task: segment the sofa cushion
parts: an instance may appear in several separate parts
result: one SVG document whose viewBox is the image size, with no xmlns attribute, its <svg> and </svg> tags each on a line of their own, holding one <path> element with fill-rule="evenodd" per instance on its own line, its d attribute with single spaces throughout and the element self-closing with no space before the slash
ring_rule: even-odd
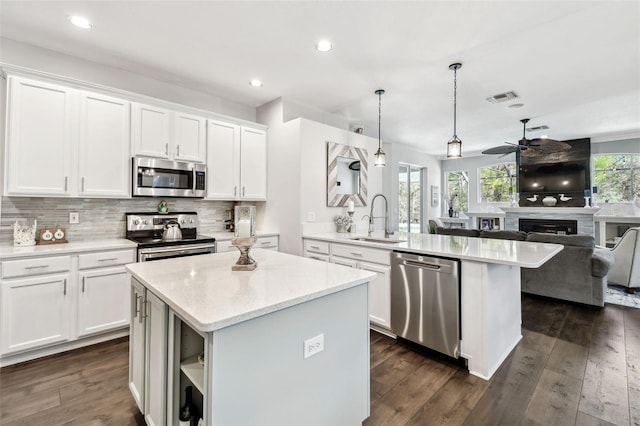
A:
<svg viewBox="0 0 640 426">
<path fill-rule="evenodd" d="M 496 230 L 484 230 L 480 232 L 480 238 L 501 239 L 520 241 L 525 241 L 527 236 L 527 232 L 518 231 Z"/>
<path fill-rule="evenodd" d="M 609 249 L 605 248 L 595 248 L 591 261 L 592 267 L 592 276 L 597 277 L 605 277 L 615 262 L 615 257 L 613 253 Z"/>
<path fill-rule="evenodd" d="M 451 228 L 438 227 L 436 229 L 436 234 L 458 236 L 477 237 L 480 235 L 480 231 L 476 229 Z"/>
<path fill-rule="evenodd" d="M 546 233 L 542 233 L 528 232 L 526 241 L 535 242 L 561 244 L 567 246 L 591 248 L 595 247 L 595 240 L 593 236 L 587 235 L 561 235 Z"/>
</svg>

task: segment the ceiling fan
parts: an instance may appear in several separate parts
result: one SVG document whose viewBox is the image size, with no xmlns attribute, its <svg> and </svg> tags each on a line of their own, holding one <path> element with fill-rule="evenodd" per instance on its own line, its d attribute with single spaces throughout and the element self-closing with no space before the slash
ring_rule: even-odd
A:
<svg viewBox="0 0 640 426">
<path fill-rule="evenodd" d="M 482 151 L 482 154 L 495 155 L 499 155 L 504 156 L 514 152 L 526 157 L 534 157 L 554 153 L 567 151 L 571 149 L 571 145 L 560 141 L 544 138 L 528 139 L 525 137 L 526 125 L 530 119 L 519 120 L 523 123 L 523 137 L 517 144 L 506 142 L 504 146 L 498 146 Z"/>
</svg>

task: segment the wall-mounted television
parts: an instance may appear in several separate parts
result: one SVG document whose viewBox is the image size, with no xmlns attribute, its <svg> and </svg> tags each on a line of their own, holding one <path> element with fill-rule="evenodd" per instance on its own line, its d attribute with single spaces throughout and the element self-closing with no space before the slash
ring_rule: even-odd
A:
<svg viewBox="0 0 640 426">
<path fill-rule="evenodd" d="M 519 172 L 519 191 L 523 193 L 560 193 L 582 192 L 590 187 L 589 159 L 553 163 L 521 164 Z"/>
</svg>

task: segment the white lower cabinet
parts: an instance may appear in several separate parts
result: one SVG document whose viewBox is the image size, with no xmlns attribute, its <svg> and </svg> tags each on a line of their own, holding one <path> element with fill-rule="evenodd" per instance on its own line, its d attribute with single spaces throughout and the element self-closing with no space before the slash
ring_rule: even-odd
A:
<svg viewBox="0 0 640 426">
<path fill-rule="evenodd" d="M 336 264 L 375 272 L 378 276 L 369 283 L 369 317 L 371 322 L 380 327 L 390 330 L 390 290 L 391 270 L 390 263 L 391 251 L 387 250 L 340 243 L 335 243 L 305 238 L 303 240 L 304 256 L 310 258 L 322 261 L 329 261 Z"/>
<path fill-rule="evenodd" d="M 10 354 L 66 341 L 70 338 L 69 320 L 71 311 L 70 274 L 65 273 L 7 280 L 3 281 L 0 293 L 2 345 L 1 350 L 3 355 Z"/>
<path fill-rule="evenodd" d="M 39 256 L 1 261 L 2 280 L 0 284 L 0 362 L 2 366 L 24 361 L 125 335 L 129 319 L 128 301 L 129 297 L 129 281 L 123 264 L 135 262 L 135 249 L 123 249 L 54 256 Z"/>
<path fill-rule="evenodd" d="M 131 279 L 131 310 L 129 380 L 129 387 L 136 402 L 145 419 L 146 424 L 155 426 L 166 425 L 167 358 L 167 334 L 168 308 L 163 302 L 134 279 Z"/>
</svg>

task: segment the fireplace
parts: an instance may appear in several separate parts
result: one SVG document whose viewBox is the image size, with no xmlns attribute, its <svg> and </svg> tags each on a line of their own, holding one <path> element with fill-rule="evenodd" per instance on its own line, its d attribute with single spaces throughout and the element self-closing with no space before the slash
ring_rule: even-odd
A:
<svg viewBox="0 0 640 426">
<path fill-rule="evenodd" d="M 577 227 L 578 225 L 577 220 L 566 220 L 544 219 L 533 219 L 519 218 L 519 230 L 526 232 L 537 232 L 558 234 L 562 235 L 577 234 Z"/>
</svg>

